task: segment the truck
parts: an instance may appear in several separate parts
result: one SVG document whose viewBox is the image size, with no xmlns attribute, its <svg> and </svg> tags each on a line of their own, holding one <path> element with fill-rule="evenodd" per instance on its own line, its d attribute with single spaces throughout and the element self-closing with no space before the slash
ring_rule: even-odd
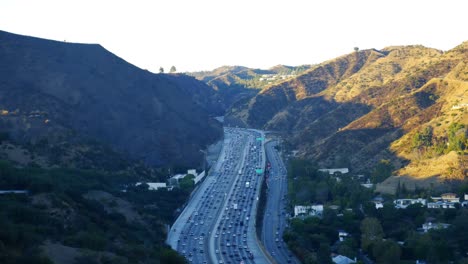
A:
<svg viewBox="0 0 468 264">
<path fill-rule="evenodd" d="M 250 186 L 250 182 L 248 181 L 246 181 L 245 186 L 247 188 L 251 187 Z"/>
</svg>

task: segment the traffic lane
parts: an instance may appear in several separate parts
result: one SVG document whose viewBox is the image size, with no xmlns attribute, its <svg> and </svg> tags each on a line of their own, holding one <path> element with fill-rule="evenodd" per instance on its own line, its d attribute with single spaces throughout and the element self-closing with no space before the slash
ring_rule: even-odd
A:
<svg viewBox="0 0 468 264">
<path fill-rule="evenodd" d="M 200 254 L 196 253 L 197 242 L 189 241 L 188 245 L 189 249 L 195 252 L 195 256 L 193 256 L 192 260 L 199 260 L 197 259 L 203 260 L 204 258 L 200 256 L 197 256 Z M 195 227 L 199 225 L 197 224 L 196 226 L 192 225 L 189 226 L 189 230 L 191 230 L 192 236 L 197 236 L 197 238 L 200 234 L 201 233 L 207 233 L 202 231 L 204 230 L 207 231 L 207 229 L 202 229 L 199 227 Z M 201 203 L 202 205 L 206 204 L 206 198 L 204 202 L 203 200 Z M 201 212 L 202 212 L 202 208 L 199 208 L 198 211 Z M 209 191 L 211 191 L 211 189 L 206 190 Z M 199 219 L 196 219 L 196 221 L 199 221 Z M 197 244 L 200 245 L 200 242 Z M 201 202 L 197 203 L 200 204 L 200 203 Z M 205 198 L 207 197 L 206 195 Z"/>
<path fill-rule="evenodd" d="M 282 239 L 283 223 L 282 218 L 283 211 L 282 209 L 283 205 L 282 201 L 284 186 L 284 182 L 280 176 L 280 170 L 278 164 L 278 157 L 273 149 L 275 145 L 273 144 L 268 144 L 266 147 L 267 155 L 271 165 L 270 186 L 270 190 L 267 202 L 269 204 L 268 209 L 274 214 L 270 217 L 274 218 L 274 225 L 273 229 L 277 229 L 269 232 L 269 235 L 266 236 L 267 241 L 266 242 L 270 251 L 274 253 L 274 258 L 280 263 L 284 263 L 289 262 L 290 255 L 287 250 L 284 246 Z M 273 238 L 275 242 L 273 244 Z"/>
<path fill-rule="evenodd" d="M 217 218 L 215 226 L 219 226 L 222 224 L 222 228 L 221 228 L 225 233 L 227 228 L 225 222 L 221 223 L 222 219 L 226 219 L 226 211 L 229 210 L 223 209 L 228 207 L 229 203 L 232 199 L 233 195 L 234 192 L 235 194 L 235 185 L 231 183 L 231 187 L 227 196 L 230 197 L 222 204 L 222 208 L 223 208 Z M 247 153 L 246 148 L 247 146 L 248 148 L 248 142 L 243 146 L 242 157 L 240 161 L 236 167 L 235 165 L 235 170 L 240 169 L 245 169 L 245 166 L 244 166 Z M 223 236 L 219 237 L 219 239 L 216 239 L 215 243 L 220 243 L 214 246 L 214 247 L 218 247 L 222 249 L 224 249 L 225 243 L 221 241 L 223 241 Z M 222 254 L 218 256 L 215 252 L 214 258 L 217 260 L 220 259 L 224 262 L 225 258 Z M 239 174 L 235 174 L 235 176 L 233 180 L 233 183 L 238 182 L 238 180 L 240 176 Z M 213 233 L 210 238 L 214 236 Z M 212 244 L 210 241 L 210 245 Z"/>
<path fill-rule="evenodd" d="M 279 154 L 272 145 L 270 148 L 273 158 L 273 164 L 272 168 L 275 167 L 275 173 L 278 177 L 278 181 L 280 182 L 281 192 L 281 197 L 285 197 L 287 194 L 287 181 L 286 170 L 283 162 Z M 291 253 L 287 247 L 286 243 L 280 238 L 280 242 L 281 248 L 280 253 L 286 258 L 292 262 L 290 263 L 300 263 L 295 256 Z M 286 218 L 285 211 L 281 209 L 282 213 L 280 217 L 280 232 L 281 238 L 287 223 Z M 284 208 L 286 207 L 285 200 L 281 198 L 279 206 Z"/>
</svg>

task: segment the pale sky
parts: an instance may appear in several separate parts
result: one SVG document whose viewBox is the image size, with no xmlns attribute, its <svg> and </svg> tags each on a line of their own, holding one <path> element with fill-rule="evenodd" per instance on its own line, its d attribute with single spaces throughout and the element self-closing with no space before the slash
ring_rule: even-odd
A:
<svg viewBox="0 0 468 264">
<path fill-rule="evenodd" d="M 264 69 L 280 64 L 293 66 L 318 63 L 353 51 L 355 45 L 361 49 L 373 48 L 381 49 L 387 46 L 418 44 L 447 51 L 468 39 L 468 0 L 394 0 L 390 1 L 370 0 L 196 0 L 75 0 L 0 0 L 0 29 L 14 33 L 70 42 L 98 43 L 121 58 L 143 69 L 158 72 L 160 65 L 167 70 L 173 65 L 180 71 L 211 70 L 222 65 L 238 65 Z"/>
</svg>

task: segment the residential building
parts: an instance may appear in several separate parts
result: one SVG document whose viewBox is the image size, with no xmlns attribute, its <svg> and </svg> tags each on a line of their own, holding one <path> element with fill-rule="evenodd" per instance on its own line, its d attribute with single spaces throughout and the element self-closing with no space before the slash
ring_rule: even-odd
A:
<svg viewBox="0 0 468 264">
<path fill-rule="evenodd" d="M 338 172 L 342 174 L 346 174 L 349 173 L 349 169 L 347 168 L 334 168 L 330 169 L 320 169 L 317 171 L 329 173 L 330 175 L 334 175 L 337 171 Z"/>
<path fill-rule="evenodd" d="M 375 207 L 377 209 L 379 209 L 384 207 L 382 202 L 374 201 Z"/>
<path fill-rule="evenodd" d="M 177 185 L 178 181 L 185 178 L 187 175 L 191 175 L 195 176 L 194 181 L 195 185 L 196 184 L 203 179 L 205 175 L 205 171 L 203 171 L 199 174 L 198 175 L 195 169 L 191 169 L 187 170 L 187 173 L 183 174 L 177 174 L 173 176 L 169 179 L 169 183 L 172 185 Z"/>
<path fill-rule="evenodd" d="M 420 198 L 416 199 L 400 199 L 394 200 L 394 201 L 395 208 L 401 209 L 405 209 L 406 208 L 410 205 L 414 204 L 418 204 L 418 203 L 424 206 L 426 206 L 427 200 L 425 199 Z"/>
<path fill-rule="evenodd" d="M 347 232 L 343 230 L 339 230 L 339 241 L 342 242 L 346 239 L 345 238 L 349 237 L 349 233 L 347 233 Z"/>
<path fill-rule="evenodd" d="M 162 182 L 146 182 L 146 183 L 148 186 L 148 190 L 157 190 L 163 188 L 167 188 L 167 184 Z M 139 182 L 134 185 L 136 186 L 138 186 L 144 183 Z M 172 190 L 172 188 L 168 189 L 171 190 Z"/>
<path fill-rule="evenodd" d="M 356 263 L 356 257 L 354 260 L 342 255 L 336 255 L 336 256 L 332 258 L 332 261 L 337 264 L 347 264 Z"/>
<path fill-rule="evenodd" d="M 452 193 L 445 193 L 438 197 L 431 197 L 432 200 L 437 201 L 441 201 L 454 203 L 458 203 L 460 202 L 460 198 L 457 197 L 456 194 Z"/>
<path fill-rule="evenodd" d="M 361 187 L 362 186 L 366 188 L 370 188 L 369 189 L 373 187 L 375 185 L 371 183 L 370 179 L 367 179 L 366 183 L 361 183 Z"/>
<path fill-rule="evenodd" d="M 383 204 L 384 200 L 381 196 L 377 196 L 373 198 L 372 202 L 375 204 L 375 208 L 378 209 L 383 208 Z"/>
<path fill-rule="evenodd" d="M 294 207 L 294 217 L 303 216 L 301 215 L 312 216 L 321 216 L 323 212 L 323 205 L 319 204 L 321 205 L 314 205 L 306 206 L 298 205 Z"/>
<path fill-rule="evenodd" d="M 440 229 L 445 229 L 449 227 L 450 225 L 451 224 L 441 223 L 436 223 L 428 222 L 423 224 L 422 227 L 423 232 L 426 233 L 430 230 L 433 229 L 435 230 Z"/>
<path fill-rule="evenodd" d="M 455 208 L 455 204 L 459 203 L 457 202 L 452 202 L 440 201 L 436 201 L 438 202 L 433 202 L 427 203 L 427 208 L 436 209 L 443 208 L 441 209 L 451 208 Z"/>
</svg>

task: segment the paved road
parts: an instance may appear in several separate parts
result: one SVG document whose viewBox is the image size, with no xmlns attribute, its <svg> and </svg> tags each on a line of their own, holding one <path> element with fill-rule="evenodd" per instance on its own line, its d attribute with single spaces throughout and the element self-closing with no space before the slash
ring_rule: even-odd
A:
<svg viewBox="0 0 468 264">
<path fill-rule="evenodd" d="M 264 167 L 265 162 L 264 141 L 259 139 L 264 137 L 262 132 L 254 130 L 243 129 L 225 128 L 224 145 L 217 162 L 209 173 L 205 180 L 193 195 L 188 204 L 170 230 L 167 243 L 182 254 L 192 263 L 246 263 L 270 263 L 259 245 L 255 231 L 255 217 L 261 181 L 263 177 L 255 171 Z"/>
<path fill-rule="evenodd" d="M 271 141 L 266 144 L 266 151 L 267 159 L 271 167 L 267 179 L 267 199 L 262 228 L 262 242 L 269 253 L 277 263 L 301 263 L 291 254 L 282 238 L 282 236 L 287 224 L 287 216 L 285 211 L 287 190 L 287 173 L 283 162 L 279 154 L 275 148 L 277 145 L 277 141 Z"/>
</svg>

